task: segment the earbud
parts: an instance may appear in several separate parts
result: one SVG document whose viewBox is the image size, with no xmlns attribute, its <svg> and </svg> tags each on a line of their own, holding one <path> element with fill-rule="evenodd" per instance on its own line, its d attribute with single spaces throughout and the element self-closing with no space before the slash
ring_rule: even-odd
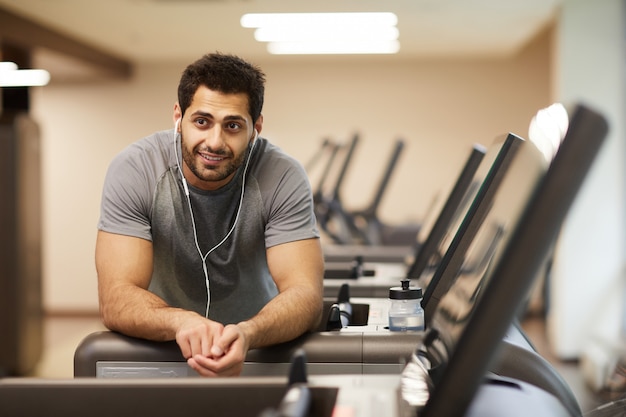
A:
<svg viewBox="0 0 626 417">
<path fill-rule="evenodd" d="M 258 132 L 255 128 L 254 131 L 254 138 L 253 138 L 251 143 L 250 146 L 251 149 L 255 147 L 256 141 L 258 137 Z"/>
<path fill-rule="evenodd" d="M 186 179 L 185 178 L 183 174 L 182 177 L 182 182 L 183 186 L 186 196 L 189 196 L 189 190 Z"/>
<path fill-rule="evenodd" d="M 179 164 L 178 165 L 177 144 L 175 139 L 174 149 L 176 157 L 176 161 L 181 177 L 182 184 L 186 195 L 188 198 L 189 194 L 189 190 L 186 179 L 185 178 L 182 170 Z M 181 120 L 179 117 L 175 122 L 174 135 L 175 138 L 178 133 L 179 128 Z"/>
</svg>

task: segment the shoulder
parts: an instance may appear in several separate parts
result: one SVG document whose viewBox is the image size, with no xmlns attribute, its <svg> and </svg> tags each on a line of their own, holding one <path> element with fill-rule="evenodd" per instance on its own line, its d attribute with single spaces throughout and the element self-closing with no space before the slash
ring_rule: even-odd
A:
<svg viewBox="0 0 626 417">
<path fill-rule="evenodd" d="M 174 141 L 171 130 L 158 132 L 143 138 L 129 145 L 116 155 L 111 162 L 108 170 L 109 176 L 124 177 L 139 177 L 142 181 L 151 178 L 159 178 L 169 167 L 177 162 L 174 156 Z"/>
<path fill-rule="evenodd" d="M 267 201 L 277 202 L 284 201 L 306 201 L 312 194 L 311 188 L 307 174 L 302 164 L 296 159 L 285 152 L 277 146 L 264 139 L 258 144 L 259 148 L 255 149 L 255 163 L 253 166 L 252 173 L 259 185 L 260 190 L 266 194 Z M 272 197 L 267 197 L 268 192 Z"/>
<path fill-rule="evenodd" d="M 113 161 L 115 162 L 132 161 L 136 163 L 143 162 L 144 164 L 152 162 L 156 163 L 160 162 L 168 164 L 174 151 L 174 140 L 171 129 L 154 133 L 139 140 L 129 145 L 116 155 Z"/>
<path fill-rule="evenodd" d="M 256 141 L 260 142 L 255 145 L 254 163 L 259 167 L 259 169 L 271 171 L 277 174 L 288 172 L 292 174 L 307 176 L 301 163 L 296 159 L 277 146 L 273 144 L 264 138 L 260 138 Z"/>
<path fill-rule="evenodd" d="M 115 189 L 115 195 L 127 195 L 135 193 L 143 194 L 152 192 L 159 180 L 163 175 L 176 160 L 173 156 L 174 152 L 172 130 L 154 133 L 129 145 L 116 155 L 110 163 L 105 180 L 105 189 Z"/>
</svg>

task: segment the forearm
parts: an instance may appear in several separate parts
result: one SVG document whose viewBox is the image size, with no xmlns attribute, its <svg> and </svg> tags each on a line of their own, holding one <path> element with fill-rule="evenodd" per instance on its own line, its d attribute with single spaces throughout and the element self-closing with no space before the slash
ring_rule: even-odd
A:
<svg viewBox="0 0 626 417">
<path fill-rule="evenodd" d="M 98 292 L 101 318 L 107 328 L 132 336 L 161 341 L 175 339 L 177 331 L 185 321 L 201 318 L 198 314 L 168 306 L 165 301 L 148 290 L 152 272 L 152 242 L 143 239 L 99 231 L 96 244 L 96 267 L 98 275 Z"/>
<path fill-rule="evenodd" d="M 195 312 L 188 311 L 168 306 L 162 299 L 149 291 L 133 285 L 120 285 L 115 288 L 109 289 L 106 294 L 100 294 L 100 312 L 103 323 L 109 329 L 131 336 L 158 341 L 175 340 L 177 331 L 183 322 L 198 316 Z"/>
<path fill-rule="evenodd" d="M 318 327 L 321 317 L 323 302 L 321 291 L 313 291 L 307 286 L 289 288 L 278 295 L 270 302 L 255 316 L 249 320 L 237 324 L 242 330 L 248 341 L 250 349 L 263 347 L 291 340 L 308 331 L 313 331 Z"/>
</svg>

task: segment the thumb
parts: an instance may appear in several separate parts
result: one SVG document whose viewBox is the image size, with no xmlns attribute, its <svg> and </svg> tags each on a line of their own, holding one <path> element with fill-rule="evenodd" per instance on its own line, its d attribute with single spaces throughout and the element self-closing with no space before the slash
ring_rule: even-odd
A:
<svg viewBox="0 0 626 417">
<path fill-rule="evenodd" d="M 213 344 L 211 348 L 211 352 L 212 356 L 216 357 L 220 357 L 224 355 L 229 349 L 232 343 L 238 338 L 239 334 L 235 326 L 230 325 L 225 327 L 224 330 L 220 336 L 214 339 Z"/>
<path fill-rule="evenodd" d="M 224 355 L 224 351 L 219 345 L 215 344 L 211 347 L 211 352 L 210 350 L 211 355 L 215 358 L 218 358 Z"/>
</svg>

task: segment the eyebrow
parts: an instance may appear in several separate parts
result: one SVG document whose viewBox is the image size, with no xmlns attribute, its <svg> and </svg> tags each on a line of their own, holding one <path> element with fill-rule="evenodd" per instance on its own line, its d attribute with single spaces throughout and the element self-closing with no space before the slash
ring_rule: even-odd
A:
<svg viewBox="0 0 626 417">
<path fill-rule="evenodd" d="M 224 121 L 239 121 L 243 122 L 247 124 L 247 120 L 243 116 L 237 115 L 229 115 L 224 118 Z M 211 113 L 205 112 L 199 110 L 192 113 L 192 116 L 200 116 L 209 118 L 214 119 L 213 115 Z"/>
</svg>

